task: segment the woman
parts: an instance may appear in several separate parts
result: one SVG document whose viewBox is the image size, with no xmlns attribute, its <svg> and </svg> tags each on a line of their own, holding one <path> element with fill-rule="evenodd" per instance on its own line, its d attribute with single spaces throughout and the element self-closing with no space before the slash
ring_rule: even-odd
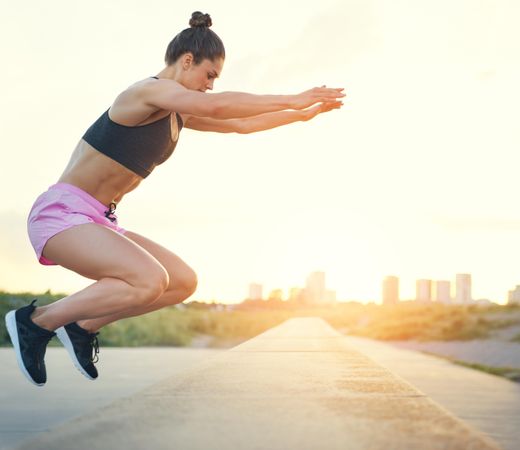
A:
<svg viewBox="0 0 520 450">
<path fill-rule="evenodd" d="M 65 170 L 57 182 L 37 198 L 28 217 L 28 232 L 39 262 L 45 265 L 59 265 L 96 281 L 86 288 L 47 306 L 35 307 L 35 299 L 31 304 L 6 314 L 6 324 L 23 374 L 34 384 L 41 386 L 47 381 L 44 358 L 47 343 L 55 335 L 64 344 L 77 368 L 89 379 L 96 379 L 98 375 L 95 365 L 98 351 L 97 335 L 100 328 L 119 319 L 139 315 L 181 302 L 193 294 L 197 285 L 197 275 L 184 261 L 167 249 L 139 234 L 119 227 L 115 213 L 116 205 L 160 164 L 171 156 L 183 127 L 201 131 L 251 133 L 310 119 L 321 113 L 342 107 L 343 89 L 315 88 L 297 95 L 256 95 L 238 92 L 207 94 L 222 71 L 225 54 L 223 43 L 211 29 L 210 15 L 194 12 L 189 27 L 178 34 L 169 44 L 165 56 L 166 67 L 155 76 L 137 82 L 118 95 L 112 105 L 86 132 L 77 145 Z"/>
</svg>

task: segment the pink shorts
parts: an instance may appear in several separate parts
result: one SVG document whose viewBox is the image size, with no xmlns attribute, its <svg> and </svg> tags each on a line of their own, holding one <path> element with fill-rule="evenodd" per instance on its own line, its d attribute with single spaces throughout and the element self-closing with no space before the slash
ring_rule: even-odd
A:
<svg viewBox="0 0 520 450">
<path fill-rule="evenodd" d="M 43 256 L 42 252 L 48 240 L 59 232 L 80 224 L 95 223 L 103 225 L 114 230 L 119 233 L 123 234 L 127 231 L 117 225 L 117 218 L 113 212 L 106 217 L 109 208 L 83 190 L 73 185 L 66 183 L 58 183 L 51 186 L 37 198 L 29 214 L 27 224 L 29 237 L 39 262 L 44 265 L 57 265 Z"/>
</svg>

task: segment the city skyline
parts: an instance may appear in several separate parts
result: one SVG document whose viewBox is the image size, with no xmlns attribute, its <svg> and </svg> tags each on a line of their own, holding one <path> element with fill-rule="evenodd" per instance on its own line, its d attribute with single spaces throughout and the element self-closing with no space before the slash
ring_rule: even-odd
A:
<svg viewBox="0 0 520 450">
<path fill-rule="evenodd" d="M 299 287 L 293 286 L 289 288 L 285 297 L 283 288 L 277 288 L 271 289 L 269 294 L 265 299 L 263 295 L 263 286 L 261 283 L 253 282 L 249 284 L 249 294 L 246 300 L 262 300 L 266 299 L 283 300 L 308 304 L 329 304 L 337 302 L 335 290 L 327 289 L 326 282 L 326 273 L 320 270 L 309 273 L 306 279 L 304 287 Z"/>
<path fill-rule="evenodd" d="M 499 302 L 494 299 L 484 298 L 475 298 L 472 294 L 472 285 L 473 279 L 471 274 L 457 273 L 453 275 L 453 281 L 423 278 L 415 280 L 415 296 L 403 298 L 400 295 L 400 277 L 393 275 L 386 275 L 382 281 L 381 297 L 362 302 L 363 303 L 373 302 L 384 304 L 394 304 L 404 301 L 435 302 L 450 304 L 470 304 L 478 302 L 490 302 L 500 304 L 505 304 L 509 302 L 520 302 L 520 284 L 515 289 L 507 291 L 505 302 Z M 351 298 L 336 298 L 336 291 L 325 289 L 325 283 L 326 273 L 322 271 L 314 271 L 307 276 L 306 287 L 293 287 L 285 288 L 277 287 L 271 289 L 267 297 L 263 295 L 264 287 L 263 283 L 253 282 L 249 284 L 249 294 L 245 299 L 263 300 L 273 298 L 290 301 L 296 300 L 304 289 L 312 291 L 311 298 L 328 298 L 330 302 L 337 302 L 359 301 L 359 299 Z M 327 293 L 334 297 L 327 297 Z"/>
<path fill-rule="evenodd" d="M 454 283 L 448 280 L 437 280 L 422 278 L 415 281 L 416 290 L 414 299 L 407 299 L 419 302 L 435 302 L 447 304 L 456 304 L 460 305 L 464 304 L 485 303 L 499 303 L 492 299 L 486 298 L 475 298 L 472 294 L 472 275 L 464 273 L 456 273 L 454 279 Z M 382 283 L 382 304 L 395 304 L 404 300 L 399 297 L 400 282 L 399 277 L 393 276 L 386 276 Z M 520 285 L 517 285 L 515 290 L 508 290 L 507 303 L 515 302 L 520 300 Z"/>
<path fill-rule="evenodd" d="M 490 301 L 494 303 L 500 303 L 492 299 L 482 298 L 472 298 L 472 274 L 458 273 L 453 276 L 453 283 L 449 280 L 439 280 L 424 278 L 415 280 L 415 297 L 401 298 L 400 293 L 400 277 L 393 275 L 386 275 L 382 282 L 382 290 L 380 298 L 368 301 L 384 304 L 393 304 L 404 301 L 436 302 L 450 304 L 467 304 L 479 301 Z M 245 298 L 254 300 L 275 299 L 291 301 L 296 299 L 301 295 L 301 291 L 306 289 L 312 301 L 317 303 L 317 299 L 322 299 L 326 302 L 359 301 L 353 298 L 347 299 L 336 299 L 336 291 L 326 289 L 326 273 L 320 270 L 316 270 L 307 275 L 305 287 L 294 287 L 284 288 L 278 287 L 271 289 L 267 297 L 263 295 L 264 287 L 263 283 L 253 282 L 249 283 L 249 295 Z M 507 301 L 520 299 L 520 285 L 517 285 L 515 290 L 507 290 Z"/>
</svg>

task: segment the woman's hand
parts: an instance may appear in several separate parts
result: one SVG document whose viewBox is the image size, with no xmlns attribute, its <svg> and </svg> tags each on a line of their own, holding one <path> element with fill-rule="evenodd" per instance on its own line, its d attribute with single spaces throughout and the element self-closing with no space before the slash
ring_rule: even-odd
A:
<svg viewBox="0 0 520 450">
<path fill-rule="evenodd" d="M 293 96 L 291 102 L 291 109 L 302 110 L 318 103 L 325 105 L 328 104 L 335 104 L 342 103 L 337 100 L 346 96 L 343 92 L 344 88 L 328 88 L 324 86 L 320 87 L 316 87 Z M 337 106 L 331 109 L 337 108 Z M 325 112 L 324 110 L 319 112 Z"/>
<path fill-rule="evenodd" d="M 343 106 L 343 102 L 339 101 L 334 102 L 321 103 L 312 107 L 302 111 L 303 115 L 304 113 L 303 121 L 307 121 L 315 117 L 319 114 L 330 111 L 334 109 L 339 109 Z"/>
</svg>

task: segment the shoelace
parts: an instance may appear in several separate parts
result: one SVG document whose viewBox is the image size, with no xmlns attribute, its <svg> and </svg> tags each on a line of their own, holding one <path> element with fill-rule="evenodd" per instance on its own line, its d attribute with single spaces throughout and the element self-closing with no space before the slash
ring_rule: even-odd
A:
<svg viewBox="0 0 520 450">
<path fill-rule="evenodd" d="M 116 217 L 110 217 L 115 213 L 116 207 L 116 203 L 112 202 L 109 205 L 109 209 L 104 213 L 106 218 L 107 218 L 112 222 L 116 221 Z"/>
<path fill-rule="evenodd" d="M 97 336 L 100 332 L 97 332 L 90 335 L 91 340 L 90 342 L 93 348 L 94 353 L 91 357 L 90 359 L 92 363 L 97 363 L 99 360 L 98 354 L 99 352 L 99 345 L 98 341 Z"/>
</svg>

